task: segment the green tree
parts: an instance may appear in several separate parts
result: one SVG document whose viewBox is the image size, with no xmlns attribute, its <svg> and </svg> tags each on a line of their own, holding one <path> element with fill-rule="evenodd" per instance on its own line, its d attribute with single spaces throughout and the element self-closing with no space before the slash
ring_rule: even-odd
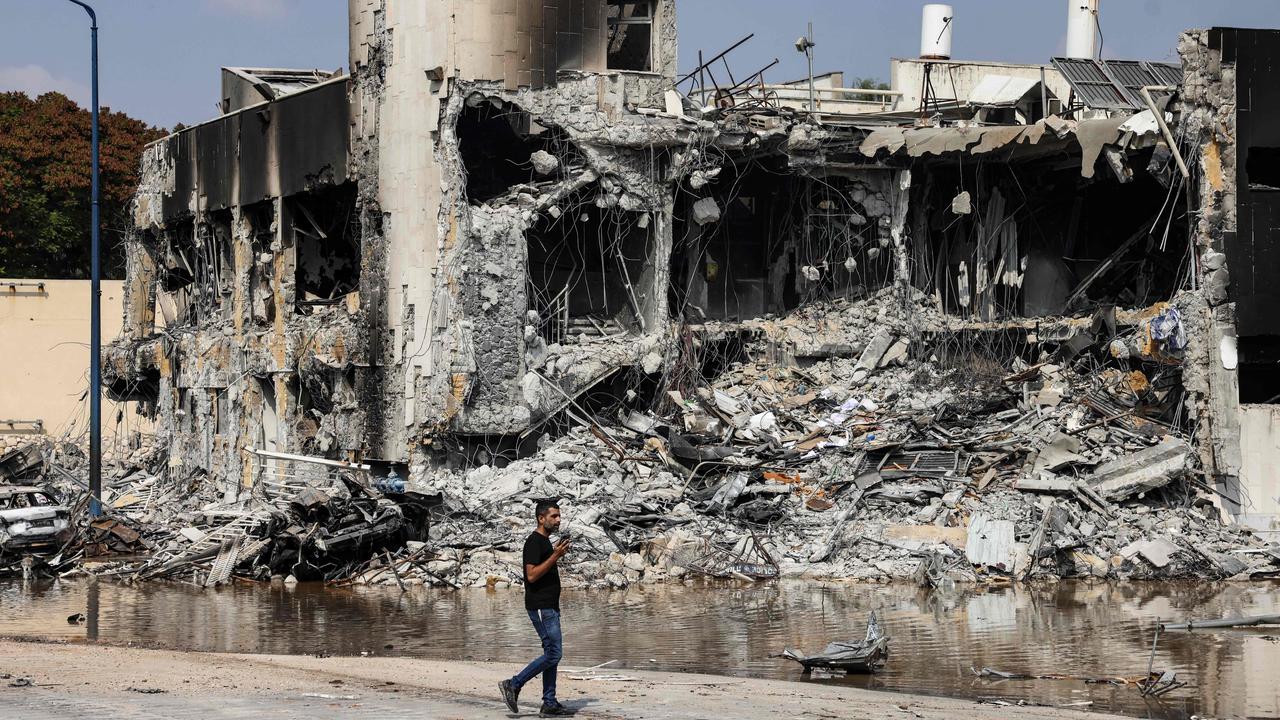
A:
<svg viewBox="0 0 1280 720">
<path fill-rule="evenodd" d="M 91 175 L 91 113 L 59 93 L 46 93 L 34 99 L 21 92 L 0 93 L 0 277 L 87 278 L 90 273 Z M 123 277 L 122 239 L 130 223 L 129 204 L 138 184 L 141 153 L 146 144 L 164 135 L 164 131 L 105 107 L 100 116 L 101 144 L 101 228 L 104 277 Z"/>
<path fill-rule="evenodd" d="M 881 82 L 877 79 L 873 78 L 863 78 L 854 78 L 854 88 L 868 90 L 880 90 L 887 91 L 893 88 L 887 83 Z"/>
</svg>

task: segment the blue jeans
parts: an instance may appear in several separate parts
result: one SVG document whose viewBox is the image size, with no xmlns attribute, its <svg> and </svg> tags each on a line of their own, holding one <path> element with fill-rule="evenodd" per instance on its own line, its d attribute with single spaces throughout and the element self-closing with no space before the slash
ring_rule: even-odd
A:
<svg viewBox="0 0 1280 720">
<path fill-rule="evenodd" d="M 553 609 L 527 610 L 527 612 L 542 643 L 543 653 L 510 681 L 517 691 L 539 674 L 543 676 L 543 705 L 558 705 L 556 698 L 557 666 L 562 657 L 562 635 L 559 611 Z"/>
</svg>

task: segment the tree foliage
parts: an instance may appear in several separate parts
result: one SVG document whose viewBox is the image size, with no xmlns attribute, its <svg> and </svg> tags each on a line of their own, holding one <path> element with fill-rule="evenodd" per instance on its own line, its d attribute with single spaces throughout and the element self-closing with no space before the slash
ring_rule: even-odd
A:
<svg viewBox="0 0 1280 720">
<path fill-rule="evenodd" d="M 91 180 L 91 113 L 60 93 L 49 92 L 34 99 L 21 92 L 0 92 L 0 277 L 87 278 L 90 274 Z M 163 131 L 124 114 L 103 108 L 100 117 L 101 151 L 101 223 L 103 277 L 123 277 L 123 254 L 119 250 L 130 222 L 128 206 L 138 184 L 141 153 L 146 144 L 164 135 Z"/>
<path fill-rule="evenodd" d="M 854 87 L 858 89 L 871 90 L 881 90 L 885 91 L 892 90 L 892 86 L 887 83 L 882 82 L 875 78 L 865 77 L 859 77 L 854 79 Z"/>
</svg>

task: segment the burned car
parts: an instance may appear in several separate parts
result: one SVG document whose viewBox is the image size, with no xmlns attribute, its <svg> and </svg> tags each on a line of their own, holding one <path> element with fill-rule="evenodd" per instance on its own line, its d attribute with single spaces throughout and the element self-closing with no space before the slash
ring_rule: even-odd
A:
<svg viewBox="0 0 1280 720">
<path fill-rule="evenodd" d="M 69 508 L 60 504 L 51 494 L 41 488 L 28 486 L 0 486 L 0 556 L 55 551 L 68 540 L 72 532 Z"/>
</svg>

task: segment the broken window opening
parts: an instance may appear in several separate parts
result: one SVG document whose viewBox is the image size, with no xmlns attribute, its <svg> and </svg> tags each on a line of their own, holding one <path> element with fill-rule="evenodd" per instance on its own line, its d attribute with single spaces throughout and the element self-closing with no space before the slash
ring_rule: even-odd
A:
<svg viewBox="0 0 1280 720">
<path fill-rule="evenodd" d="M 140 369 L 134 377 L 124 378 L 113 376 L 105 378 L 105 390 L 107 398 L 116 402 L 127 402 L 156 403 L 159 398 L 161 378 L 159 368 L 151 364 Z"/>
<path fill-rule="evenodd" d="M 592 203 L 583 203 L 577 208 L 565 211 L 559 218 L 544 217 L 527 235 L 527 256 L 529 309 L 538 314 L 540 335 L 550 344 L 590 338 L 614 336 L 643 331 L 651 319 L 651 290 L 640 284 L 653 254 L 650 216 L 646 213 L 627 212 L 616 208 L 600 208 Z"/>
<path fill-rule="evenodd" d="M 356 187 L 354 183 L 347 183 L 335 188 L 320 190 L 288 199 L 296 257 L 296 287 L 297 306 L 300 310 L 312 306 L 333 304 L 346 295 L 359 289 L 361 265 L 361 231 L 359 215 L 356 210 Z"/>
<path fill-rule="evenodd" d="M 320 437 L 320 424 L 325 415 L 317 406 L 316 397 L 311 394 L 311 384 L 302 381 L 297 375 L 291 375 L 286 382 L 287 393 L 291 401 L 290 426 L 290 434 L 302 454 L 331 458 L 336 457 L 335 448 L 327 443 L 322 443 Z"/>
<path fill-rule="evenodd" d="M 625 368 L 611 373 L 589 388 L 576 395 L 574 403 L 539 419 L 527 432 L 508 435 L 480 435 L 451 433 L 436 440 L 437 446 L 444 451 L 450 468 L 472 468 L 487 465 L 501 469 L 516 461 L 536 456 L 547 443 L 557 440 L 581 426 L 578 418 L 588 418 L 603 426 L 636 412 L 638 416 L 666 399 L 664 376 L 646 376 L 640 368 Z"/>
<path fill-rule="evenodd" d="M 479 98 L 469 98 L 466 106 L 458 119 L 457 132 L 459 147 L 467 177 L 467 196 L 473 202 L 483 202 L 503 194 L 514 185 L 531 182 L 534 178 L 532 165 L 525 165 L 532 151 L 525 142 L 531 120 L 528 114 L 520 111 L 506 111 L 496 104 Z M 478 103 L 473 106 L 472 99 Z"/>
<path fill-rule="evenodd" d="M 708 220 L 705 206 L 701 211 L 693 206 L 707 201 L 687 198 L 688 211 L 676 220 L 676 235 L 680 246 L 673 255 L 671 304 L 673 316 L 696 322 L 703 319 L 739 321 L 792 310 L 810 302 L 862 296 L 892 281 L 892 255 L 890 237 L 892 209 L 885 196 L 867 182 L 839 177 L 819 179 L 796 177 L 786 172 L 785 160 L 757 163 L 739 175 L 726 172 L 717 181 L 717 187 L 732 188 L 732 196 L 713 196 L 720 219 Z"/>
<path fill-rule="evenodd" d="M 242 216 L 248 225 L 251 256 L 250 261 L 248 291 L 249 311 L 254 322 L 263 325 L 273 322 L 275 314 L 275 303 L 272 288 L 275 227 L 275 202 L 267 201 L 242 207 Z"/>
<path fill-rule="evenodd" d="M 466 176 L 466 194 L 471 203 L 478 204 L 504 195 L 514 186 L 559 178 L 562 174 L 561 168 L 569 169 L 585 165 L 580 153 L 562 130 L 543 126 L 534 121 L 530 114 L 511 104 L 475 94 L 468 98 L 456 126 L 459 148 Z M 532 158 L 540 149 L 558 161 L 553 168 L 543 167 L 544 178 Z"/>
<path fill-rule="evenodd" d="M 1275 405 L 1280 404 L 1280 336 L 1248 336 L 1237 339 L 1239 403 Z"/>
<path fill-rule="evenodd" d="M 539 451 L 540 433 L 531 433 L 527 436 L 513 435 L 469 435 L 458 433 L 451 433 L 438 441 L 440 448 L 447 459 L 448 467 L 454 469 L 473 468 L 487 465 L 499 469 L 504 468 L 514 461 L 535 456 Z"/>
<path fill-rule="evenodd" d="M 1252 147 L 1247 150 L 1246 169 L 1249 191 L 1275 191 L 1280 192 L 1280 148 L 1274 147 Z"/>
<path fill-rule="evenodd" d="M 736 364 L 752 362 L 759 358 L 753 356 L 748 347 L 750 341 L 756 339 L 750 330 L 713 335 L 697 333 L 688 328 L 682 328 L 680 341 L 676 346 L 678 355 L 665 369 L 662 376 L 641 378 L 653 383 L 652 390 L 638 397 L 647 399 L 642 406 L 662 414 L 675 409 L 668 391 L 673 389 L 685 397 L 694 397 L 699 388 L 705 388 L 723 373 Z M 771 356 L 771 349 L 762 354 L 769 360 L 778 359 Z"/>
<path fill-rule="evenodd" d="M 208 221 L 204 225 L 204 241 L 201 246 L 201 259 L 209 285 L 209 299 L 212 307 L 218 310 L 224 319 L 230 319 L 233 308 L 231 300 L 235 275 L 234 255 L 233 218 L 231 209 L 209 212 Z"/>
<path fill-rule="evenodd" d="M 609 30 L 607 68 L 613 70 L 648 72 L 653 71 L 653 22 L 655 18 L 655 5 L 653 0 L 608 0 L 608 22 Z"/>
<path fill-rule="evenodd" d="M 230 408 L 231 402 L 227 394 L 226 388 L 217 388 L 208 390 L 210 404 L 213 410 L 214 424 L 214 434 L 220 436 L 226 434 L 230 429 Z"/>
<path fill-rule="evenodd" d="M 258 440 L 260 448 L 270 451 L 281 451 L 285 449 L 284 438 L 281 433 L 277 406 L 277 395 L 273 377 L 256 377 L 259 394 L 261 417 Z M 274 460 L 267 463 L 273 464 Z"/>
<path fill-rule="evenodd" d="M 924 336 L 921 346 L 929 348 L 929 353 L 936 357 L 940 371 L 953 374 L 957 386 L 974 389 L 975 396 L 987 395 L 982 401 L 993 403 L 986 410 L 996 412 L 1012 405 L 1003 381 L 1008 375 L 1008 364 L 1015 357 L 1031 365 L 1040 359 L 1041 345 L 1022 328 L 1002 328 L 970 331 L 929 333 Z M 954 406 L 963 404 L 953 400 L 947 404 Z"/>
<path fill-rule="evenodd" d="M 162 270 L 157 301 L 166 326 L 195 325 L 204 317 L 199 299 L 202 293 L 202 284 L 198 282 L 202 275 L 197 257 L 194 224 L 188 220 L 176 224 L 164 231 L 162 240 L 163 254 L 161 265 Z"/>
<path fill-rule="evenodd" d="M 158 299 L 166 324 L 176 320 L 180 324 L 194 325 L 220 314 L 229 317 L 230 307 L 225 297 L 231 294 L 231 279 L 234 274 L 231 250 L 231 214 L 229 210 L 210 213 L 194 223 L 186 222 L 177 225 L 167 238 L 162 288 L 168 294 Z"/>
<path fill-rule="evenodd" d="M 913 200 L 917 220 L 914 226 L 915 286 L 937 298 L 946 312 L 984 322 L 1003 318 L 1056 316 L 1097 306 L 1143 307 L 1174 295 L 1185 257 L 1185 199 L 1179 184 L 1166 186 L 1147 170 L 1152 150 L 1125 159 L 1134 176 L 1123 184 L 1114 174 L 1101 169 L 1092 180 L 1080 176 L 1078 155 L 1016 164 L 980 162 L 975 164 L 930 163 L 930 190 L 917 192 Z"/>
</svg>

